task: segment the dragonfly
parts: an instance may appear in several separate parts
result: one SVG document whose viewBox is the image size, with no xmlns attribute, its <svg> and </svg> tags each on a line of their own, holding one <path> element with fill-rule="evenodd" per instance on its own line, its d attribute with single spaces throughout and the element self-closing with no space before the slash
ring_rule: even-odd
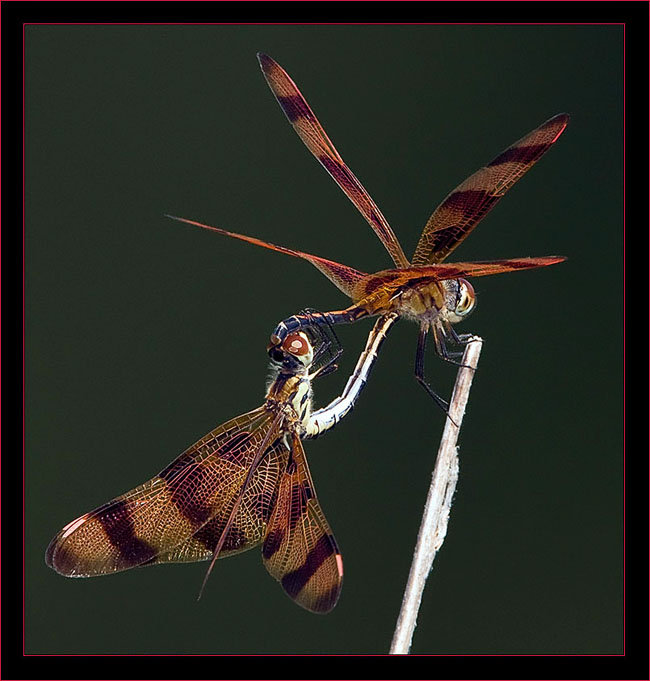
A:
<svg viewBox="0 0 650 681">
<path fill-rule="evenodd" d="M 281 108 L 300 138 L 370 225 L 392 258 L 395 267 L 368 274 L 337 262 L 185 218 L 169 215 L 167 217 L 308 261 L 353 301 L 351 305 L 344 309 L 307 316 L 300 314 L 285 319 L 277 325 L 271 336 L 270 348 L 280 345 L 288 335 L 310 324 L 335 324 L 355 322 L 363 318 L 393 312 L 418 324 L 419 330 L 414 377 L 446 411 L 447 403 L 435 393 L 426 381 L 424 370 L 425 349 L 429 332 L 432 336 L 436 354 L 445 360 L 458 364 L 455 358 L 463 353 L 449 351 L 447 344 L 463 345 L 471 339 L 472 334 L 457 334 L 452 326 L 465 319 L 476 307 L 476 294 L 469 278 L 549 266 L 566 260 L 564 256 L 528 257 L 488 261 L 443 263 L 514 184 L 550 149 L 567 127 L 569 114 L 557 114 L 518 140 L 450 192 L 436 208 L 425 225 L 410 262 L 390 225 L 364 187 L 343 160 L 296 84 L 281 66 L 269 56 L 259 52 L 258 58 L 264 77 Z"/>
<path fill-rule="evenodd" d="M 234 555 L 261 544 L 262 561 L 268 572 L 297 604 L 314 613 L 326 613 L 334 609 L 342 589 L 343 563 L 340 551 L 318 500 L 302 443 L 331 429 L 351 410 L 365 384 L 380 347 L 397 316 L 389 313 L 378 320 L 341 395 L 319 410 L 312 411 L 312 380 L 334 370 L 341 351 L 333 352 L 335 335 L 306 329 L 290 334 L 270 353 L 272 376 L 263 406 L 228 421 L 202 437 L 151 480 L 68 523 L 52 540 L 46 551 L 46 564 L 66 577 L 89 577 L 111 574 L 139 566 L 212 560 L 199 593 L 199 599 L 217 558 Z"/>
</svg>

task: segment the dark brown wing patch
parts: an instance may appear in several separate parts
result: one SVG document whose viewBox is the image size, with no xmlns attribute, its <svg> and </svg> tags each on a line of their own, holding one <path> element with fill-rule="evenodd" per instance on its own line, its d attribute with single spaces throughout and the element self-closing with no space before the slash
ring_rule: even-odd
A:
<svg viewBox="0 0 650 681">
<path fill-rule="evenodd" d="M 214 517 L 227 513 L 248 472 L 248 457 L 253 458 L 259 445 L 272 428 L 278 428 L 279 421 L 264 406 L 227 422 L 198 441 L 154 478 L 93 511 L 74 520 L 61 530 L 51 542 L 46 554 L 47 565 L 67 576 L 92 576 L 120 571 L 148 562 L 160 554 L 171 551 L 194 535 Z M 232 442 L 238 442 L 238 460 L 233 460 Z M 221 450 L 229 454 L 228 458 L 220 458 Z"/>
<path fill-rule="evenodd" d="M 407 272 L 415 281 L 419 277 L 430 278 L 438 280 L 456 279 L 460 277 L 478 277 L 548 266 L 565 261 L 567 257 L 561 256 L 549 256 L 545 257 L 530 257 L 489 261 L 446 263 L 424 267 L 410 268 Z"/>
<path fill-rule="evenodd" d="M 261 543 L 265 536 L 267 525 L 277 498 L 277 491 L 280 475 L 285 470 L 288 453 L 285 446 L 277 442 L 266 454 L 255 470 L 225 541 L 219 556 L 221 558 L 245 551 Z M 189 562 L 210 560 L 228 520 L 228 516 L 225 510 L 211 520 L 186 541 L 170 551 L 161 554 L 147 564 Z"/>
<path fill-rule="evenodd" d="M 342 583 L 343 571 L 340 552 L 318 502 L 300 438 L 293 435 L 290 462 L 280 480 L 277 501 L 271 517 L 262 550 L 263 561 L 270 574 L 279 581 L 288 595 L 304 608 L 317 613 L 328 613 L 337 603 Z"/>
<path fill-rule="evenodd" d="M 259 53 L 258 58 L 264 76 L 277 101 L 296 132 L 308 149 L 313 154 L 359 211 L 370 225 L 384 245 L 397 267 L 408 267 L 408 261 L 393 231 L 385 218 L 364 187 L 345 163 L 324 130 L 308 103 L 286 71 L 269 56 Z"/>
<path fill-rule="evenodd" d="M 425 226 L 413 256 L 412 265 L 419 266 L 442 262 L 456 248 L 514 184 L 548 151 L 567 126 L 569 115 L 564 113 L 555 116 L 522 138 L 468 178 L 446 197 L 433 213 Z"/>
</svg>

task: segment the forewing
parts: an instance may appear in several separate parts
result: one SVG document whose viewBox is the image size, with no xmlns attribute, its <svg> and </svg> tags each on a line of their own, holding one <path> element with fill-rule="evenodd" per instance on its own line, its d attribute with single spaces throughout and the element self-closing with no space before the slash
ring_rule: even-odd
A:
<svg viewBox="0 0 650 681">
<path fill-rule="evenodd" d="M 398 267 L 408 266 L 408 261 L 394 233 L 383 215 L 361 183 L 347 166 L 327 135 L 307 102 L 293 81 L 280 65 L 267 55 L 259 53 L 258 57 L 265 79 L 289 121 L 303 142 L 361 213 L 380 239 Z"/>
<path fill-rule="evenodd" d="M 553 117 L 509 147 L 486 166 L 477 171 L 450 193 L 434 211 L 425 226 L 412 259 L 412 266 L 418 266 L 441 262 L 463 241 L 477 224 L 496 204 L 513 185 L 548 151 L 567 126 L 569 119 L 568 114 L 562 113 Z"/>
<path fill-rule="evenodd" d="M 426 276 L 431 276 L 438 280 L 455 279 L 461 277 L 477 277 L 542 267 L 562 262 L 567 259 L 563 256 L 549 256 L 545 257 L 530 257 L 489 261 L 465 262 L 442 264 L 419 268 L 413 268 L 414 271 Z"/>
<path fill-rule="evenodd" d="M 205 436 L 189 448 L 160 473 L 149 481 L 69 523 L 55 537 L 46 551 L 46 564 L 65 576 L 84 577 L 118 572 L 153 560 L 156 556 L 169 551 L 186 541 L 215 517 L 227 515 L 234 499 L 239 491 L 258 447 L 273 428 L 278 430 L 279 420 L 263 406 L 253 411 L 227 422 Z"/>
<path fill-rule="evenodd" d="M 262 550 L 264 564 L 271 575 L 280 582 L 285 592 L 301 606 L 314 613 L 327 613 L 335 606 L 341 591 L 343 573 L 342 560 L 335 539 L 319 505 L 300 438 L 294 435 L 286 469 L 280 480 L 277 501 L 269 522 Z"/>
<path fill-rule="evenodd" d="M 368 275 L 342 264 L 302 252 L 275 245 L 256 238 L 232 232 L 219 228 L 184 218 L 168 215 L 169 218 L 215 232 L 275 251 L 301 258 L 308 261 L 320 271 L 345 294 L 352 298 L 355 289 L 359 282 L 365 279 Z"/>
<path fill-rule="evenodd" d="M 286 467 L 288 452 L 285 446 L 276 444 L 268 450 L 256 468 L 249 484 L 245 491 L 239 508 L 219 554 L 219 558 L 246 551 L 262 542 L 272 510 L 276 502 L 279 477 Z M 145 565 L 164 563 L 193 562 L 211 559 L 215 548 L 227 523 L 229 513 L 227 508 L 223 508 L 221 512 L 187 540 L 172 550 L 161 554 Z"/>
</svg>

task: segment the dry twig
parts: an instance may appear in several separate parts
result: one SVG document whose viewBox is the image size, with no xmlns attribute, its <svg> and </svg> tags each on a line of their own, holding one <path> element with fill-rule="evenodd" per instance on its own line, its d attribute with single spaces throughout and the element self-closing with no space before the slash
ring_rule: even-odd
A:
<svg viewBox="0 0 650 681">
<path fill-rule="evenodd" d="M 389 654 L 408 654 L 410 649 L 422 595 L 433 561 L 445 538 L 451 504 L 458 476 L 458 456 L 456 443 L 468 400 L 473 377 L 477 366 L 483 340 L 475 336 L 466 347 L 462 362 L 465 366 L 459 369 L 449 409 L 449 417 L 446 421 L 430 486 L 402 604 Z"/>
</svg>

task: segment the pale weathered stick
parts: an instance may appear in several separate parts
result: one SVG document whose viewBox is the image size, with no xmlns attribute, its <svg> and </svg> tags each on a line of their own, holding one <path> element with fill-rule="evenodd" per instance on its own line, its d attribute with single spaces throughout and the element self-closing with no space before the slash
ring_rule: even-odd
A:
<svg viewBox="0 0 650 681">
<path fill-rule="evenodd" d="M 477 366 L 483 340 L 475 335 L 466 347 L 462 362 L 465 366 L 459 370 L 449 408 L 449 417 L 446 421 L 430 486 L 402 604 L 389 654 L 408 654 L 410 648 L 422 595 L 433 561 L 445 538 L 452 500 L 458 476 L 458 457 L 456 443 L 468 400 L 473 377 Z"/>
</svg>

